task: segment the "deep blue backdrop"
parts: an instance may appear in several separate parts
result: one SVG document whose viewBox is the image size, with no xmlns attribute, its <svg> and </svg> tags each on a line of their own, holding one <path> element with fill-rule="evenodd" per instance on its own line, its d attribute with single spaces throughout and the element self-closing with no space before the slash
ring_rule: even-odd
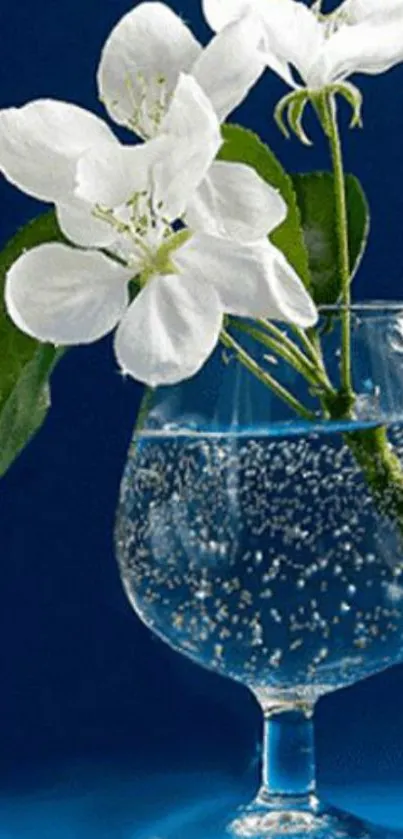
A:
<svg viewBox="0 0 403 839">
<path fill-rule="evenodd" d="M 0 591 L 0 788 L 40 787 L 42 777 L 63 778 L 81 777 L 82 767 L 118 767 L 121 772 L 150 771 L 185 773 L 199 767 L 232 778 L 253 777 L 260 722 L 257 709 L 245 690 L 191 665 L 150 636 L 130 609 L 120 585 L 113 552 L 112 529 L 120 476 L 142 390 L 118 375 L 108 339 L 93 347 L 71 351 L 59 366 L 53 381 L 53 408 L 45 427 L 0 485 L 1 524 L 0 531 L 1 580 Z M 37 5 L 30 0 L 8 1 L 0 7 L 1 107 L 41 97 L 61 98 L 103 113 L 96 97 L 94 76 L 100 49 L 111 27 L 130 6 L 129 0 L 43 0 Z M 356 298 L 402 296 L 403 163 L 400 155 L 403 132 L 403 67 L 377 79 L 363 79 L 365 131 L 346 132 L 345 147 L 348 168 L 360 176 L 370 200 L 373 220 L 372 239 L 356 288 Z M 345 785 L 350 779 L 377 784 L 403 781 L 403 668 L 398 668 L 320 702 L 317 727 L 320 782 Z M 262 134 L 290 169 L 298 171 L 327 166 L 326 152 L 318 137 L 313 150 L 304 149 L 295 141 L 284 141 L 272 124 L 272 109 L 284 87 L 274 77 L 264 79 L 243 108 L 242 121 Z M 22 224 L 37 213 L 39 205 L 0 182 L 0 240 L 5 241 Z M 208 37 L 196 0 L 172 0 L 171 5 L 186 16 L 201 39 Z M 26 836 L 21 827 L 3 835 Z"/>
</svg>

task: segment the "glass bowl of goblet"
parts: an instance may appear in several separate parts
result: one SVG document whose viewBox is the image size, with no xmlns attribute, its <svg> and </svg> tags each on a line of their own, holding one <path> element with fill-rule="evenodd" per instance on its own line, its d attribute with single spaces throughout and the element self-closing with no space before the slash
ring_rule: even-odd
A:
<svg viewBox="0 0 403 839">
<path fill-rule="evenodd" d="M 378 303 L 351 308 L 352 372 L 356 402 L 348 418 L 330 419 L 320 414 L 308 421 L 300 419 L 232 356 L 219 348 L 198 376 L 173 387 L 148 391 L 132 442 L 122 482 L 116 529 L 117 554 L 124 588 L 138 617 L 170 646 L 199 664 L 247 686 L 259 702 L 264 714 L 263 774 L 261 788 L 252 804 L 227 818 L 229 835 L 257 837 L 365 837 L 377 835 L 369 825 L 320 801 L 316 793 L 313 724 L 314 704 L 323 695 L 361 680 L 403 660 L 403 470 L 403 334 L 403 305 Z M 337 307 L 323 311 L 317 337 L 329 378 L 339 377 L 341 314 Z M 275 377 L 304 403 L 315 406 L 317 397 L 288 365 L 276 363 Z M 249 338 L 248 350 L 273 373 L 273 360 Z"/>
</svg>

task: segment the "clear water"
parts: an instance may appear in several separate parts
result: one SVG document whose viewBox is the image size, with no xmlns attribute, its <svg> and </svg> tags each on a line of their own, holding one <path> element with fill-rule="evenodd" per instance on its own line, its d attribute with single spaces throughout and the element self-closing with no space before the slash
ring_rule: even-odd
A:
<svg viewBox="0 0 403 839">
<path fill-rule="evenodd" d="M 339 430 L 326 433 L 259 435 L 139 435 L 133 444 L 123 480 L 117 526 L 118 557 L 125 589 L 140 618 L 171 645 L 204 666 L 256 688 L 274 690 L 310 688 L 318 694 L 349 684 L 403 659 L 403 557 L 396 523 L 381 515 L 362 474 Z M 390 428 L 390 438 L 403 459 L 403 425 Z"/>
</svg>

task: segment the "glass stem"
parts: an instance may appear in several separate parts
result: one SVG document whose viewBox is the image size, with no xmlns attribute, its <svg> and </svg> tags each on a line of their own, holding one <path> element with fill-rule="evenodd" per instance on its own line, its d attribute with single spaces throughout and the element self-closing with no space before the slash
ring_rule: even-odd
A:
<svg viewBox="0 0 403 839">
<path fill-rule="evenodd" d="M 263 703 L 264 721 L 263 770 L 262 784 L 259 794 L 259 802 L 272 806 L 281 801 L 281 806 L 288 806 L 294 809 L 313 810 L 315 805 L 315 792 L 316 788 L 314 730 L 313 720 L 314 708 L 313 704 L 304 702 L 281 702 L 267 706 Z"/>
<path fill-rule="evenodd" d="M 322 831 L 317 832 L 323 810 L 316 793 L 314 732 L 313 725 L 314 701 L 280 695 L 274 696 L 263 688 L 253 691 L 263 711 L 264 719 L 263 766 L 262 782 L 257 796 L 252 803 L 242 810 L 240 815 L 230 826 L 230 831 L 234 836 L 279 839 L 283 836 L 295 837 L 312 836 L 323 838 L 329 834 Z"/>
</svg>

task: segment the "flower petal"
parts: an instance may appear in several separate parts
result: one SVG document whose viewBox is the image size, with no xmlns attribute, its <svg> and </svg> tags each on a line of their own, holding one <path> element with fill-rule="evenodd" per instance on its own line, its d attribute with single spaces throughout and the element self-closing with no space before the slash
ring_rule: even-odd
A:
<svg viewBox="0 0 403 839">
<path fill-rule="evenodd" d="M 263 31 L 259 21 L 251 15 L 235 21 L 221 31 L 210 43 L 200 56 L 194 65 L 192 73 L 210 99 L 221 122 L 243 101 L 250 90 L 264 72 L 266 65 L 264 54 Z"/>
<path fill-rule="evenodd" d="M 280 251 L 267 240 L 250 245 L 201 234 L 193 237 L 173 255 L 174 261 L 180 269 L 204 278 L 206 282 L 212 283 L 218 294 L 225 312 L 247 317 L 262 317 L 291 322 L 303 327 L 311 326 L 316 322 L 317 312 L 312 300 L 298 276 Z"/>
<path fill-rule="evenodd" d="M 63 244 L 51 243 L 34 248 L 22 255 L 13 265 L 7 275 L 5 291 L 5 300 L 8 313 L 18 328 L 41 341 L 67 345 L 93 342 L 113 329 L 122 316 L 128 304 L 127 284 L 133 273 L 100 253 L 75 250 Z"/>
<path fill-rule="evenodd" d="M 161 213 L 170 221 L 182 216 L 190 200 L 211 166 L 222 143 L 219 121 L 210 101 L 194 78 L 188 75 L 181 74 L 171 105 L 161 127 L 162 137 L 167 136 L 171 143 L 171 148 L 154 167 L 153 174 L 155 193 L 155 204 L 161 206 Z"/>
<path fill-rule="evenodd" d="M 366 22 L 384 24 L 392 22 L 403 18 L 403 0 L 371 0 L 345 0 L 338 9 L 338 13 L 341 19 L 346 19 L 349 24 Z"/>
<path fill-rule="evenodd" d="M 119 207 L 139 192 L 150 189 L 152 168 L 156 161 L 160 159 L 169 144 L 166 138 L 156 138 L 150 141 L 133 146 L 101 144 L 85 153 L 78 161 L 76 173 L 76 188 L 75 193 L 77 197 L 88 202 L 94 206 L 99 205 L 110 209 Z"/>
<path fill-rule="evenodd" d="M 298 71 L 302 78 L 306 81 L 312 64 L 322 48 L 325 40 L 325 31 L 314 12 L 302 3 L 295 0 L 272 0 L 263 3 L 259 6 L 267 40 L 267 64 L 287 82 L 294 87 L 298 87 L 291 77 L 287 65 L 293 65 Z"/>
<path fill-rule="evenodd" d="M 266 37 L 265 50 L 265 64 L 293 87 L 296 86 L 287 63 L 282 56 L 281 48 L 276 51 L 270 41 L 267 41 L 266 27 L 264 23 L 265 12 L 270 1 L 270 5 L 283 0 L 202 0 L 204 15 L 211 28 L 218 33 L 235 22 L 239 22 L 242 30 L 242 18 L 249 21 L 249 25 L 254 27 L 256 34 L 256 26 L 260 29 L 261 35 Z M 246 44 L 242 44 L 242 53 L 245 54 Z M 220 68 L 221 74 L 224 69 Z"/>
<path fill-rule="evenodd" d="M 255 0 L 202 0 L 203 13 L 206 20 L 212 30 L 218 32 L 228 25 L 242 16 L 253 11 L 256 5 Z"/>
<path fill-rule="evenodd" d="M 106 124 L 96 116 L 74 105 L 59 101 L 47 100 L 39 100 L 18 108 L 11 108 L 0 111 L 0 170 L 9 181 L 27 193 L 38 199 L 48 201 L 63 200 L 67 192 L 71 191 L 74 181 L 74 171 L 77 158 L 87 149 L 100 142 L 112 144 L 118 142 Z"/>
<path fill-rule="evenodd" d="M 93 214 L 93 206 L 87 202 L 77 198 L 73 195 L 64 202 L 56 204 L 56 212 L 59 225 L 63 233 L 69 240 L 75 244 L 85 248 L 96 248 L 109 247 L 115 243 L 117 236 L 116 232 L 104 221 L 95 218 Z"/>
<path fill-rule="evenodd" d="M 115 350 L 118 361 L 123 370 L 138 380 L 152 386 L 173 384 L 194 375 L 202 366 L 217 344 L 222 324 L 222 312 L 217 295 L 212 287 L 206 284 L 192 273 L 181 275 L 158 276 L 149 281 L 132 304 L 118 328 L 115 339 Z"/>
<path fill-rule="evenodd" d="M 158 2 L 144 2 L 123 17 L 113 30 L 104 47 L 98 72 L 98 84 L 101 98 L 110 116 L 118 123 L 130 127 L 142 137 L 154 136 L 158 131 L 161 117 L 167 108 L 181 71 L 189 72 L 201 51 L 201 47 L 183 21 L 165 4 Z"/>
<path fill-rule="evenodd" d="M 287 214 L 287 207 L 280 193 L 260 178 L 253 168 L 244 164 L 219 161 L 213 164 L 187 209 L 186 220 L 189 227 L 193 230 L 246 242 L 252 242 L 261 239 L 283 222 Z"/>
<path fill-rule="evenodd" d="M 265 59 L 267 67 L 275 73 L 287 84 L 294 89 L 299 89 L 301 86 L 295 80 L 290 66 L 286 60 L 271 50 L 268 44 L 266 44 Z"/>
<path fill-rule="evenodd" d="M 327 42 L 325 54 L 327 73 L 324 83 L 340 80 L 356 72 L 371 74 L 377 74 L 385 71 L 403 60 L 403 19 L 383 25 L 367 23 L 341 27 Z"/>
<path fill-rule="evenodd" d="M 272 318 L 294 323 L 304 328 L 312 326 L 317 322 L 318 314 L 315 304 L 299 277 L 282 252 L 271 245 L 273 256 L 273 273 L 270 279 L 270 286 L 273 299 L 273 306 L 272 313 L 267 316 Z"/>
<path fill-rule="evenodd" d="M 169 109 L 161 125 L 161 133 L 181 139 L 193 138 L 204 134 L 211 135 L 216 145 L 222 143 L 219 122 L 211 102 L 193 75 L 181 73 L 176 86 Z"/>
</svg>

